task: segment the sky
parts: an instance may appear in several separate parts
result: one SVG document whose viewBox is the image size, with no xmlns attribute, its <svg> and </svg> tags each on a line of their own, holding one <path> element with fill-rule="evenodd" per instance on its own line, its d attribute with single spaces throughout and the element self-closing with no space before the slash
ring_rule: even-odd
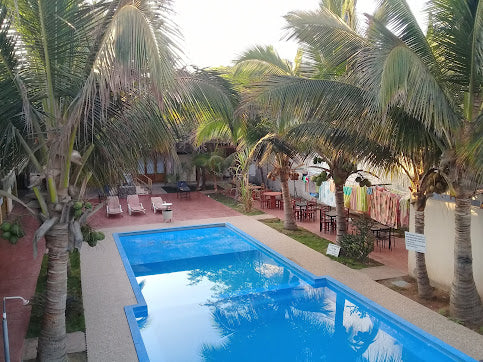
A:
<svg viewBox="0 0 483 362">
<path fill-rule="evenodd" d="M 283 58 L 293 60 L 295 56 L 297 47 L 296 43 L 283 40 L 285 23 L 283 16 L 294 10 L 316 10 L 320 0 L 174 0 L 173 5 L 176 15 L 174 20 L 180 29 L 184 39 L 181 43 L 185 58 L 185 62 L 200 67 L 227 66 L 242 53 L 253 45 L 273 45 Z M 359 0 L 356 9 L 359 14 L 372 13 L 375 7 L 375 0 Z M 420 14 L 424 3 L 422 0 L 407 0 L 415 14 Z M 423 19 L 417 19 L 421 23 Z"/>
</svg>

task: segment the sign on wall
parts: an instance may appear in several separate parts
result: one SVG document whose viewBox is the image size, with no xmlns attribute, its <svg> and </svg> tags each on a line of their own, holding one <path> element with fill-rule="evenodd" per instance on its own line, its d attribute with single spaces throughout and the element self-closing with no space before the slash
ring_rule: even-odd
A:
<svg viewBox="0 0 483 362">
<path fill-rule="evenodd" d="M 405 232 L 405 239 L 406 249 L 408 250 L 412 250 L 417 252 L 424 253 L 426 252 L 426 242 L 425 235 L 423 234 L 413 233 L 409 232 Z"/>
</svg>

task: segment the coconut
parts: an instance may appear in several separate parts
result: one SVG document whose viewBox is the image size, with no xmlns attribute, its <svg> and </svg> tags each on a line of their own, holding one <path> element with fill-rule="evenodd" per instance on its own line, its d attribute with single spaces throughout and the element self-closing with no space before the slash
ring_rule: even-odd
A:
<svg viewBox="0 0 483 362">
<path fill-rule="evenodd" d="M 20 232 L 20 226 L 17 224 L 13 224 L 11 227 L 10 231 L 12 235 L 19 236 Z"/>
<path fill-rule="evenodd" d="M 5 232 L 10 231 L 11 225 L 9 222 L 4 222 L 1 226 L 1 230 Z"/>
</svg>

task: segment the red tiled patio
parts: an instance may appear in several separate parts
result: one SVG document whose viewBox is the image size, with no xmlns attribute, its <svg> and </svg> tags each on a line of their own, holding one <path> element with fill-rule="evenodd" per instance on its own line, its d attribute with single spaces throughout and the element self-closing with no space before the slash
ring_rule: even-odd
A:
<svg viewBox="0 0 483 362">
<path fill-rule="evenodd" d="M 14 209 L 14 214 L 22 218 L 26 236 L 15 245 L 11 245 L 5 240 L 0 240 L 0 272 L 2 276 L 0 286 L 0 297 L 19 295 L 26 298 L 30 298 L 34 295 L 36 283 L 45 246 L 43 239 L 39 244 L 39 257 L 33 259 L 32 236 L 38 226 L 38 222 L 17 205 Z M 172 203 L 173 219 L 178 221 L 236 216 L 240 213 L 219 203 L 200 192 L 191 192 L 190 198 L 178 199 L 176 193 L 157 195 L 162 197 L 164 201 Z M 121 204 L 124 212 L 122 216 L 106 216 L 105 206 L 97 212 L 89 221 L 90 225 L 96 228 L 101 228 L 147 224 L 157 224 L 164 221 L 161 213 L 154 214 L 150 208 L 150 196 L 140 196 L 140 200 L 146 210 L 146 214 L 128 215 L 126 201 L 121 199 Z M 20 301 L 9 301 L 7 307 L 11 360 L 16 362 L 21 360 L 23 344 L 29 322 L 31 306 L 24 307 Z M 403 240 L 397 239 L 394 249 L 378 249 L 371 254 L 372 258 L 401 271 L 407 272 L 407 252 L 404 248 Z M 330 240 L 335 240 L 335 233 L 320 233 L 318 218 L 314 222 L 300 222 L 299 226 L 309 230 Z M 283 211 L 278 209 L 263 209 L 264 212 L 283 219 Z M 3 343 L 0 351 L 3 357 Z M 91 201 L 95 204 L 99 202 L 96 200 Z"/>
<path fill-rule="evenodd" d="M 383 247 L 376 246 L 374 251 L 370 255 L 371 258 L 383 264 L 391 267 L 407 274 L 408 272 L 408 253 L 405 247 L 404 238 L 395 237 L 392 241 L 392 248 L 390 251 L 387 246 Z M 319 217 L 317 212 L 315 220 L 309 221 L 297 221 L 298 226 L 308 230 L 330 241 L 335 242 L 336 236 L 335 231 L 326 232 L 326 231 L 319 232 Z M 278 208 L 261 208 L 259 201 L 255 201 L 255 207 L 266 213 L 283 220 L 284 218 L 284 211 Z"/>
</svg>

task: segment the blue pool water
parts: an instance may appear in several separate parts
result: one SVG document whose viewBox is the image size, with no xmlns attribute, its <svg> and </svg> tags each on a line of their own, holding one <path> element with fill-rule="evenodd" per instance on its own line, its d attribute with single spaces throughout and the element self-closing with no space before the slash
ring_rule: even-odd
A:
<svg viewBox="0 0 483 362">
<path fill-rule="evenodd" d="M 229 224 L 217 224 L 197 227 L 175 228 L 144 232 L 116 234 L 115 238 L 139 305 L 125 307 L 138 356 L 141 361 L 386 361 L 475 361 L 470 358 L 366 299 L 329 277 L 317 278 L 271 250 Z"/>
</svg>

